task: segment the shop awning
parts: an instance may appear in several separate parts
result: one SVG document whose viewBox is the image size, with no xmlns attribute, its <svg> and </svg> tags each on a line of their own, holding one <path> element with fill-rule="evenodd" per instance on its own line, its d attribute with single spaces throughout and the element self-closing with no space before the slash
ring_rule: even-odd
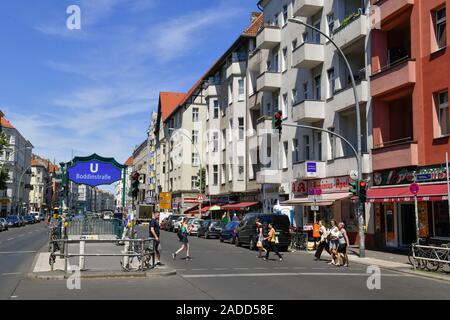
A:
<svg viewBox="0 0 450 320">
<path fill-rule="evenodd" d="M 222 210 L 244 210 L 253 206 L 255 206 L 259 204 L 258 202 L 240 202 L 242 203 L 229 204 L 222 206 Z"/>
<path fill-rule="evenodd" d="M 344 200 L 345 199 L 349 199 L 353 195 L 350 193 L 331 193 L 329 194 L 324 194 L 315 202 L 309 197 L 305 197 L 293 199 L 286 201 L 281 203 L 281 205 L 300 206 L 311 206 L 315 205 L 320 206 L 329 206 L 333 205 L 336 201 Z"/>
<path fill-rule="evenodd" d="M 218 205 L 214 205 L 207 210 L 209 211 L 220 211 L 223 209 Z"/>
<path fill-rule="evenodd" d="M 409 202 L 414 201 L 414 195 L 410 191 L 408 186 L 396 186 L 398 187 L 380 188 L 372 188 L 368 190 L 367 196 L 369 202 L 377 203 L 382 202 Z M 430 184 L 426 185 L 419 185 L 420 187 L 419 191 L 417 195 L 419 201 L 441 201 L 448 200 L 448 193 L 447 184 Z"/>
</svg>

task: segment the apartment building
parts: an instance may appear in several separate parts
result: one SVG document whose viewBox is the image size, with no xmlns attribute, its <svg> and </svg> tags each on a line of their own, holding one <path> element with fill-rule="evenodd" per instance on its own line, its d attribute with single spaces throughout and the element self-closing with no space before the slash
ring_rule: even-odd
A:
<svg viewBox="0 0 450 320">
<path fill-rule="evenodd" d="M 146 187 L 147 193 L 147 203 L 149 204 L 156 205 L 157 194 L 156 193 L 157 188 L 156 181 L 156 131 L 155 133 L 156 128 L 156 124 L 158 116 L 156 112 L 153 112 L 151 116 L 150 124 L 148 132 L 147 143 L 147 160 L 148 158 L 147 175 Z"/>
<path fill-rule="evenodd" d="M 249 55 L 255 49 L 256 39 L 256 34 L 263 22 L 263 13 L 252 13 L 250 24 L 226 52 L 208 71 L 204 79 L 204 92 L 207 107 L 206 120 L 206 139 L 207 143 L 206 150 L 206 169 L 207 192 L 213 204 L 225 204 L 234 203 L 234 206 L 245 205 L 241 210 L 256 205 L 260 200 L 260 189 L 256 182 L 256 177 L 253 164 L 257 162 L 256 155 L 252 158 L 248 151 L 248 135 L 253 133 L 249 130 L 247 106 L 249 94 L 249 84 L 247 71 Z M 192 138 L 196 143 L 199 138 L 199 132 L 193 130 Z"/>
<path fill-rule="evenodd" d="M 422 237 L 438 237 L 446 239 L 450 238 L 450 230 L 445 161 L 445 154 L 450 152 L 450 122 L 448 101 L 450 58 L 447 46 L 449 29 L 446 19 L 450 9 L 450 1 L 446 0 L 409 1 L 399 0 L 372 1 L 372 12 L 377 17 L 376 30 L 372 30 L 372 66 L 371 89 L 373 97 L 373 178 L 374 186 L 369 192 L 369 200 L 375 204 L 375 234 L 377 248 L 408 248 L 411 243 L 416 241 L 415 207 L 413 194 L 409 190 L 409 185 L 413 182 L 419 183 L 420 187 L 418 195 L 420 229 L 418 234 Z"/>
<path fill-rule="evenodd" d="M 257 132 L 257 138 L 252 138 L 251 148 L 259 148 L 260 167 L 256 174 L 257 182 L 262 185 L 265 212 L 270 212 L 281 203 L 290 212 L 293 224 L 300 227 L 313 223 L 315 218 L 334 219 L 346 222 L 352 243 L 357 236 L 358 224 L 349 192 L 349 175 L 357 166 L 356 159 L 350 148 L 341 140 L 330 134 L 315 130 L 285 127 L 280 135 L 272 134 L 273 116 L 276 111 L 282 111 L 285 123 L 307 125 L 335 132 L 343 136 L 355 146 L 357 141 L 355 99 L 350 80 L 350 74 L 334 45 L 318 32 L 304 26 L 289 21 L 292 16 L 315 27 L 331 37 L 344 53 L 349 61 L 352 73 L 356 81 L 361 113 L 363 172 L 366 178 L 372 171 L 369 151 L 372 145 L 371 130 L 367 124 L 371 123 L 370 72 L 370 60 L 367 52 L 370 45 L 369 1 L 353 0 L 335 0 L 331 1 L 315 0 L 261 0 L 258 5 L 264 10 L 264 24 L 257 34 L 256 47 L 249 62 L 251 94 L 249 109 L 251 125 Z M 310 209 L 314 203 L 308 195 L 310 190 L 319 187 L 322 191 L 317 215 Z M 366 216 L 369 234 L 373 234 L 373 223 L 368 205 Z"/>
<path fill-rule="evenodd" d="M 30 182 L 31 188 L 29 197 L 30 201 L 29 210 L 35 212 L 43 212 L 52 208 L 52 178 L 50 172 L 50 162 L 47 160 L 37 156 L 34 154 L 31 163 L 31 178 Z"/>
<path fill-rule="evenodd" d="M 87 212 L 91 212 L 92 210 L 92 187 L 85 185 L 80 185 L 78 188 L 78 195 L 77 210 L 78 210 L 84 213 Z"/>
<path fill-rule="evenodd" d="M 133 172 L 137 172 L 140 174 L 139 183 L 140 181 L 139 188 L 139 193 L 135 204 L 146 204 L 147 192 L 146 185 L 148 165 L 148 155 L 147 146 L 148 142 L 147 139 L 140 144 L 140 145 L 136 147 L 133 153 Z"/>
<path fill-rule="evenodd" d="M 116 208 L 121 208 L 119 209 L 126 208 L 132 206 L 132 199 L 130 195 L 129 196 L 129 192 L 131 189 L 131 180 L 130 178 L 133 172 L 133 157 L 131 156 L 125 163 L 126 166 L 125 183 L 126 188 L 125 193 L 125 203 L 123 203 L 123 181 L 120 181 L 115 184 L 115 202 Z"/>
<path fill-rule="evenodd" d="M 23 137 L 21 133 L 5 118 L 1 116 L 1 129 L 10 145 L 2 149 L 0 156 L 0 165 L 6 169 L 9 175 L 9 179 L 7 182 L 7 190 L 0 190 L 0 202 L 1 204 L 0 215 L 4 217 L 9 214 L 20 214 L 26 211 L 28 207 L 30 190 L 31 168 L 32 151 L 33 147 L 31 143 Z"/>
</svg>

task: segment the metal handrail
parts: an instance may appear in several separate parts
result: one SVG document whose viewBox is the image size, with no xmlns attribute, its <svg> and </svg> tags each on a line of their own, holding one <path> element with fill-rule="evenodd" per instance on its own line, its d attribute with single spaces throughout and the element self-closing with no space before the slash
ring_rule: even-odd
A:
<svg viewBox="0 0 450 320">
<path fill-rule="evenodd" d="M 449 264 L 450 266 L 450 246 L 449 244 L 445 244 L 439 247 L 435 246 L 424 245 L 416 244 L 412 244 L 412 252 L 414 263 L 414 269 L 416 269 L 416 259 L 419 260 L 436 262 L 442 264 Z M 438 258 L 437 259 L 433 258 L 429 258 L 432 256 L 427 257 L 417 256 L 416 253 L 416 248 L 422 249 L 431 250 L 431 253 L 438 251 L 446 251 L 445 256 L 447 258 L 446 260 L 440 259 L 440 256 L 441 255 L 437 254 L 433 255 Z"/>
<path fill-rule="evenodd" d="M 156 240 L 153 238 L 148 238 L 144 239 L 116 239 L 112 240 L 100 239 L 58 239 L 49 241 L 52 243 L 63 243 L 64 252 L 58 254 L 54 252 L 51 253 L 51 261 L 54 261 L 56 257 L 63 257 L 65 261 L 64 262 L 64 273 L 67 274 L 68 264 L 68 259 L 72 257 L 141 257 L 141 271 L 144 271 L 144 257 L 150 255 L 151 255 L 153 263 L 152 267 L 155 268 L 155 253 L 154 249 L 151 249 L 150 253 L 145 253 L 144 246 L 146 242 L 153 242 Z M 84 253 L 82 254 L 68 253 L 68 244 L 80 243 L 82 242 L 87 243 L 117 243 L 119 244 L 123 242 L 136 243 L 140 243 L 141 253 L 126 253 L 118 254 L 114 253 L 108 254 L 92 254 Z M 51 271 L 54 271 L 54 265 L 52 262 L 51 267 Z"/>
</svg>

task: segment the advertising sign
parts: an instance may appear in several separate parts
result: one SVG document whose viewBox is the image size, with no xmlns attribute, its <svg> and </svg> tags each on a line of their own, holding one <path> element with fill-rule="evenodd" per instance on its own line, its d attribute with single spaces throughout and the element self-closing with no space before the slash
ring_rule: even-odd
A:
<svg viewBox="0 0 450 320">
<path fill-rule="evenodd" d="M 307 176 L 310 177 L 316 177 L 317 175 L 317 163 L 315 162 L 307 162 L 306 164 L 306 168 Z"/>
<path fill-rule="evenodd" d="M 163 192 L 165 193 L 160 193 L 160 210 L 171 210 L 172 208 L 172 194 L 168 192 Z"/>
</svg>

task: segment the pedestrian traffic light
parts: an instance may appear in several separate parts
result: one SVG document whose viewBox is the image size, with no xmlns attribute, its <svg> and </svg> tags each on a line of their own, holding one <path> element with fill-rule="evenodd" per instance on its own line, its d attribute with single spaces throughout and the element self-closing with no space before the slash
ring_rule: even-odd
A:
<svg viewBox="0 0 450 320">
<path fill-rule="evenodd" d="M 279 131 L 280 136 L 282 132 L 283 119 L 283 115 L 281 111 L 277 111 L 274 116 L 274 128 Z"/>
<path fill-rule="evenodd" d="M 359 182 L 359 198 L 361 203 L 365 203 L 367 200 L 367 182 L 363 180 Z"/>
<path fill-rule="evenodd" d="M 140 179 L 140 174 L 137 172 L 135 172 L 131 177 L 131 195 L 133 198 L 137 198 L 139 193 L 139 188 L 140 182 L 139 177 Z"/>
<path fill-rule="evenodd" d="M 358 196 L 358 183 L 357 181 L 349 182 L 350 186 L 349 192 L 353 194 L 353 196 Z"/>
</svg>

